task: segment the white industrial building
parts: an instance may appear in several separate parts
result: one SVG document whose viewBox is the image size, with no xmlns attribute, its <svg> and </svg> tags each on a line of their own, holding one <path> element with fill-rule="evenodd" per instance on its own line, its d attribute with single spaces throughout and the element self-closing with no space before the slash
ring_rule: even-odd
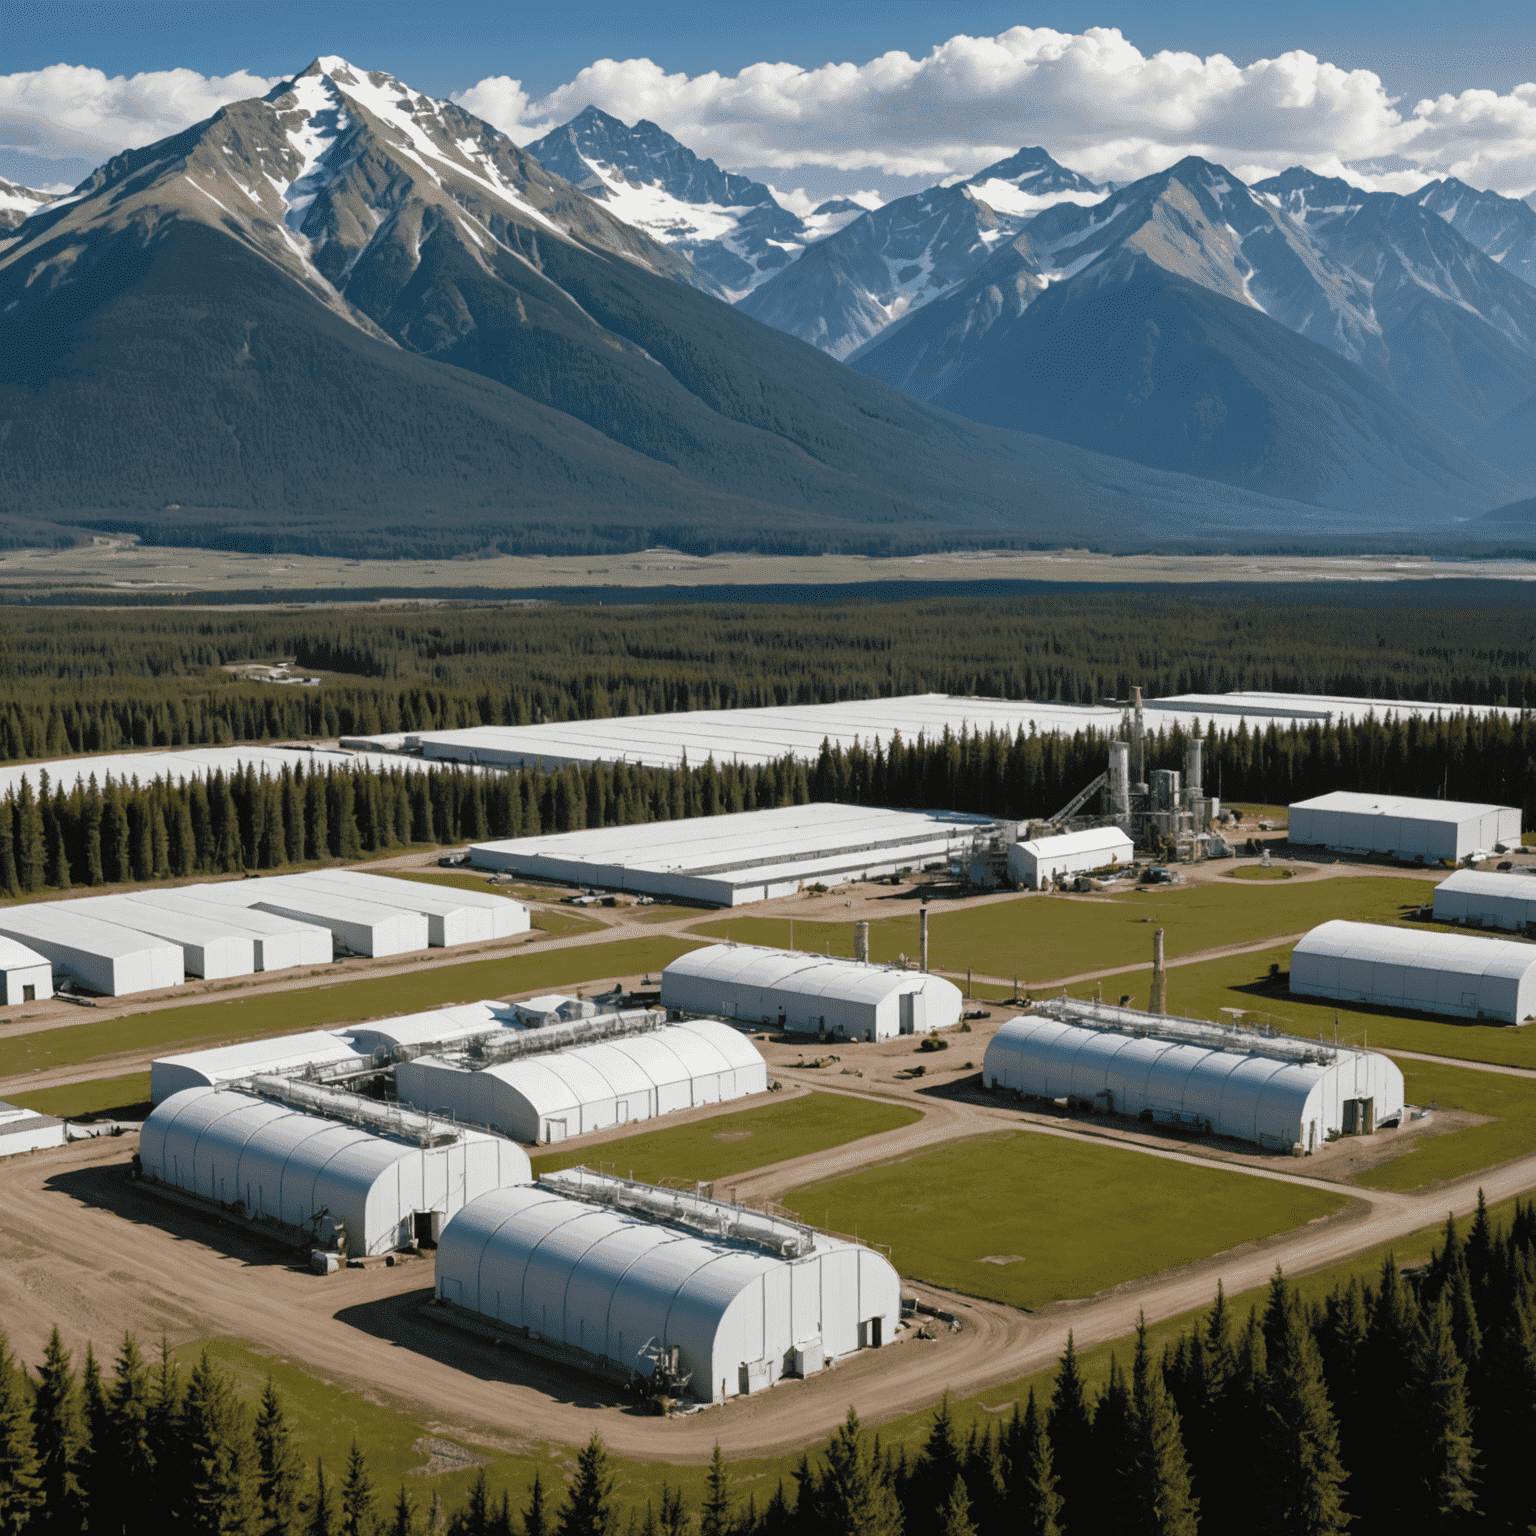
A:
<svg viewBox="0 0 1536 1536">
<path fill-rule="evenodd" d="M 250 938 L 257 973 L 331 963 L 335 951 L 331 932 L 319 926 L 252 908 L 225 909 L 221 906 L 211 908 L 203 893 L 207 887 L 189 886 L 162 890 L 150 889 L 135 891 L 129 899 L 138 904 L 206 918 L 215 913 L 226 931 Z"/>
<path fill-rule="evenodd" d="M 208 902 L 240 910 L 253 908 L 328 929 L 338 946 L 355 954 L 377 958 L 421 951 L 429 947 L 429 927 L 425 914 L 354 897 L 299 875 L 276 875 L 256 879 L 217 883 L 199 889 Z"/>
<path fill-rule="evenodd" d="M 1107 826 L 1018 842 L 1008 848 L 1008 873 L 1014 883 L 1026 889 L 1043 889 L 1058 879 L 1117 865 L 1128 865 L 1134 858 L 1133 840 L 1119 827 Z"/>
<path fill-rule="evenodd" d="M 212 980 L 252 975 L 256 968 L 254 937 L 248 933 L 235 931 L 219 920 L 218 914 L 190 913 L 140 902 L 126 896 L 114 895 L 71 900 L 64 904 L 68 912 L 102 920 L 179 946 L 186 975 Z"/>
<path fill-rule="evenodd" d="M 1293 993 L 1457 1017 L 1494 1019 L 1518 1025 L 1536 1015 L 1536 946 L 1492 938 L 1334 920 L 1313 929 L 1293 948 L 1288 985 Z"/>
<path fill-rule="evenodd" d="M 1522 811 L 1515 807 L 1343 791 L 1337 791 L 1290 805 L 1288 838 L 1292 844 L 1318 845 L 1342 851 L 1381 853 L 1404 861 L 1460 860 L 1477 851 L 1492 850 L 1501 843 L 1520 844 Z"/>
<path fill-rule="evenodd" d="M 496 892 L 467 890 L 433 883 L 412 881 L 342 869 L 316 871 L 282 879 L 301 881 L 304 886 L 423 916 L 427 922 L 427 943 L 433 947 L 448 947 L 507 938 L 529 931 L 530 914 L 524 905 Z"/>
<path fill-rule="evenodd" d="M 827 1033 L 865 1042 L 946 1028 L 959 1023 L 964 1001 L 959 988 L 941 976 L 811 953 L 729 944 L 696 949 L 671 962 L 662 972 L 661 1004 L 668 1009 L 745 1021 L 794 1032 Z"/>
<path fill-rule="evenodd" d="M 603 1039 L 567 1049 L 555 1049 L 487 1065 L 471 1059 L 420 1056 L 396 1066 L 395 1079 L 398 1098 L 416 1108 L 495 1130 L 528 1143 L 551 1143 L 699 1106 L 723 1102 L 768 1090 L 767 1064 L 754 1045 L 738 1031 L 715 1020 L 700 1019 Z"/>
<path fill-rule="evenodd" d="M 983 1067 L 984 1084 L 1038 1098 L 1063 1099 L 1108 1113 L 1150 1117 L 1154 1122 L 1191 1127 L 1288 1152 L 1299 1146 L 1309 1154 L 1333 1134 L 1369 1130 L 1404 1111 L 1404 1080 L 1400 1070 L 1387 1056 L 1303 1039 L 1151 1014 L 1090 1002 L 1060 999 L 1004 1023 L 986 1049 Z"/>
<path fill-rule="evenodd" d="M 324 1249 L 342 1233 L 350 1256 L 382 1254 L 433 1237 L 465 1204 L 493 1190 L 527 1181 L 532 1175 L 526 1152 L 504 1138 L 455 1130 L 404 1111 L 373 1105 L 376 1123 L 350 1123 L 245 1092 L 204 1087 L 178 1091 L 151 1111 L 140 1134 L 140 1159 L 144 1177 Z M 368 1116 L 370 1101 L 354 1100 L 355 1113 Z"/>
<path fill-rule="evenodd" d="M 922 694 L 820 704 L 695 711 L 518 726 L 487 726 L 445 731 L 343 738 L 342 746 L 375 752 L 408 752 L 427 760 L 496 768 L 543 767 L 621 760 L 647 766 L 670 767 L 705 762 L 765 765 L 789 756 L 814 763 L 824 742 L 838 748 L 887 746 L 897 732 L 904 741 L 939 741 L 945 733 L 1070 735 L 1093 729 L 1111 737 L 1118 732 L 1122 712 L 1111 706 Z M 1504 707 L 1257 692 L 1187 694 L 1146 701 L 1145 718 L 1151 731 L 1201 723 L 1208 731 L 1236 729 L 1240 721 L 1251 731 L 1363 720 L 1369 715 L 1419 718 L 1456 713 L 1517 718 L 1520 711 Z"/>
<path fill-rule="evenodd" d="M 915 812 L 819 803 L 756 811 L 537 836 L 473 845 L 470 851 L 474 866 L 539 878 L 730 907 L 788 895 L 815 884 L 831 885 L 946 865 L 968 852 L 977 835 L 998 824 L 991 818 L 947 812 Z"/>
<path fill-rule="evenodd" d="M 53 996 L 52 963 L 45 957 L 14 939 L 0 935 L 0 1004 L 7 1006 L 47 999 Z"/>
<path fill-rule="evenodd" d="M 520 1027 L 515 1005 L 496 1001 L 483 1001 L 449 1006 L 392 1018 L 338 1026 L 336 1033 L 346 1038 L 356 1050 L 370 1056 L 380 1052 L 391 1055 L 398 1051 L 416 1051 L 426 1047 L 460 1043 L 467 1040 L 494 1035 Z"/>
<path fill-rule="evenodd" d="M 271 1036 L 220 1047 L 156 1059 L 151 1064 L 151 1100 L 157 1105 L 176 1093 L 192 1088 L 217 1087 L 242 1082 L 260 1074 L 298 1073 L 311 1068 L 327 1073 L 342 1074 L 366 1069 L 372 1062 L 372 1051 L 360 1049 L 341 1032 L 309 1031 L 289 1035 Z"/>
<path fill-rule="evenodd" d="M 656 1379 L 661 1364 L 671 1387 L 696 1401 L 713 1402 L 766 1388 L 784 1376 L 809 1376 L 837 1357 L 891 1342 L 900 1320 L 900 1281 L 889 1260 L 868 1247 L 736 1206 L 573 1169 L 545 1177 L 538 1185 L 502 1189 L 469 1203 L 446 1225 L 437 1256 L 438 1298 L 587 1367 L 622 1380 Z"/>
<path fill-rule="evenodd" d="M 1436 886 L 1433 901 L 1435 921 L 1460 923 L 1536 935 L 1536 878 L 1505 873 L 1459 870 Z"/>
<path fill-rule="evenodd" d="M 67 1126 L 65 1121 L 0 1100 L 0 1159 L 26 1152 L 65 1145 L 67 1137 Z"/>
<path fill-rule="evenodd" d="M 55 970 L 66 973 L 77 987 L 110 997 L 179 985 L 185 980 L 183 951 L 178 945 L 74 911 L 72 902 L 58 901 L 17 905 L 0 909 L 0 933 L 45 957 Z"/>
</svg>

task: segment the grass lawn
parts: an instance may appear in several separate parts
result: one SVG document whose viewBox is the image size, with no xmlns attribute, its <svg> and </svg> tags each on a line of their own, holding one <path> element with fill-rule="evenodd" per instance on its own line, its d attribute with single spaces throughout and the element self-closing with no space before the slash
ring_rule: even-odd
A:
<svg viewBox="0 0 1536 1536">
<path fill-rule="evenodd" d="M 485 876 L 460 870 L 448 869 L 432 870 L 390 870 L 378 872 L 391 878 L 450 887 L 501 896 L 516 900 L 516 894 L 511 886 L 491 884 Z"/>
<path fill-rule="evenodd" d="M 1173 967 L 1168 972 L 1168 1012 L 1226 1022 L 1231 1016 L 1220 1011 L 1224 1007 L 1244 1008 L 1269 1017 L 1281 1028 L 1309 1038 L 1333 1038 L 1335 1016 L 1339 1022 L 1339 1037 L 1358 1044 L 1363 1037 L 1372 1048 L 1407 1050 L 1502 1065 L 1536 1068 L 1536 1029 L 1472 1021 L 1449 1021 L 1394 1013 L 1388 1010 L 1292 996 L 1286 984 L 1292 946 L 1282 947 Z M 1103 980 L 1104 999 L 1115 1000 L 1122 993 L 1132 994 L 1134 1007 L 1146 1007 L 1150 977 L 1149 971 Z M 1080 983 L 1067 988 L 1073 996 L 1092 997 L 1096 983 Z M 1281 974 L 1278 984 L 1268 982 L 1269 965 L 1278 964 Z"/>
<path fill-rule="evenodd" d="M 1251 802 L 1225 802 L 1225 807 L 1237 810 L 1248 818 L 1259 818 L 1287 822 L 1289 807 L 1285 805 L 1276 805 Z"/>
<path fill-rule="evenodd" d="M 691 1180 L 718 1180 L 910 1124 L 922 1117 L 919 1110 L 833 1094 L 815 1094 L 665 1129 L 643 1132 L 579 1150 L 543 1153 L 532 1158 L 535 1175 L 578 1164 L 611 1166 L 615 1173 L 654 1183 L 669 1175 Z"/>
<path fill-rule="evenodd" d="M 1161 925 L 1170 959 L 1227 944 L 1245 943 L 1302 932 L 1332 917 L 1393 922 L 1433 898 L 1431 882 L 1365 875 L 1296 885 L 1289 881 L 1200 885 L 1181 890 L 1162 887 L 1092 901 L 1046 895 L 1028 896 L 930 916 L 930 964 L 953 975 L 972 967 L 979 974 L 1010 978 L 1017 973 L 1023 986 L 1087 971 L 1151 962 L 1151 931 Z M 691 933 L 746 943 L 788 945 L 789 919 L 734 916 L 693 925 Z M 914 911 L 870 922 L 871 958 L 880 963 L 919 953 L 918 914 Z M 803 950 L 853 955 L 852 918 L 842 921 L 794 920 L 794 945 Z"/>
<path fill-rule="evenodd" d="M 906 1159 L 791 1190 L 783 1201 L 809 1221 L 888 1245 L 901 1274 L 1011 1305 L 1030 1308 L 1073 1297 L 1082 1297 L 1282 1231 L 1343 1208 L 1348 1198 L 1213 1167 L 1197 1167 L 1115 1147 L 1022 1131 L 1006 1132 L 954 1142 Z"/>
<path fill-rule="evenodd" d="M 562 986 L 572 986 L 656 970 L 697 944 L 664 936 L 561 950 L 542 950 L 489 960 L 437 963 L 419 972 L 330 984 L 259 996 L 165 1008 L 126 1017 L 51 1029 L 0 1041 L 0 1078 L 42 1068 L 81 1063 L 134 1050 L 186 1050 L 222 1042 L 323 1027 L 335 1023 L 398 1015 L 440 1006 Z"/>
<path fill-rule="evenodd" d="M 545 907 L 533 907 L 530 914 L 532 926 L 555 936 L 567 936 L 596 931 L 607 925 L 577 911 Z"/>
<path fill-rule="evenodd" d="M 98 1079 L 13 1095 L 11 1102 L 41 1113 L 72 1120 L 105 1119 L 140 1120 L 148 1113 L 150 1106 L 150 1073 L 143 1072 L 110 1079 Z"/>
</svg>

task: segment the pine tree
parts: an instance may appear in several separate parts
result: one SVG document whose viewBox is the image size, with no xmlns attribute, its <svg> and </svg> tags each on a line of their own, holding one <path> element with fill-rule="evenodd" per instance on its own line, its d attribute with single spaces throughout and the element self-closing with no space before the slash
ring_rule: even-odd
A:
<svg viewBox="0 0 1536 1536">
<path fill-rule="evenodd" d="M 154 1519 L 155 1477 L 154 1453 L 151 1444 L 151 1377 L 133 1336 L 126 1333 L 114 1364 L 113 1377 L 107 1392 L 109 1420 L 107 1455 L 114 1495 L 109 1514 L 99 1508 L 92 1517 L 92 1536 L 103 1536 L 108 1530 L 116 1536 L 145 1536 L 159 1525 Z"/>
<path fill-rule="evenodd" d="M 700 1514 L 700 1536 L 728 1536 L 730 1528 L 730 1512 L 729 1475 L 717 1441 L 706 1476 L 705 1495 Z"/>
<path fill-rule="evenodd" d="M 149 1382 L 146 1403 L 145 1428 L 149 1475 L 145 1502 L 148 1509 L 177 1510 L 186 1486 L 186 1471 L 180 1433 L 182 1389 L 178 1368 L 172 1356 L 167 1338 L 162 1335 L 158 1362 Z"/>
<path fill-rule="evenodd" d="M 86 1359 L 81 1380 L 83 1431 L 81 1482 L 88 1529 L 99 1532 L 107 1528 L 111 1520 L 110 1510 L 119 1497 L 111 1436 L 111 1412 L 108 1392 L 92 1346 L 88 1341 Z"/>
<path fill-rule="evenodd" d="M 0 1333 L 0 1536 L 16 1536 L 28 1523 L 43 1496 L 28 1395 L 23 1373 L 9 1349 L 5 1335 Z"/>
<path fill-rule="evenodd" d="M 1046 1417 L 1038 1409 L 1032 1387 L 1010 1451 L 1010 1503 L 1019 1515 L 1019 1522 L 1026 1536 L 1061 1536 L 1063 1503 L 1055 1474 L 1052 1442 L 1046 1427 Z"/>
<path fill-rule="evenodd" d="M 660 1499 L 660 1536 L 683 1536 L 692 1530 L 692 1522 L 686 1509 L 681 1488 L 671 1488 L 663 1481 Z"/>
<path fill-rule="evenodd" d="M 491 1515 L 490 1493 L 486 1474 L 483 1465 L 478 1470 L 469 1490 L 465 1505 L 462 1509 L 456 1512 L 449 1525 L 450 1536 L 490 1536 Z"/>
<path fill-rule="evenodd" d="M 1133 1531 L 1136 1502 L 1134 1471 L 1137 1455 L 1130 1393 L 1117 1358 L 1112 1353 L 1107 1385 L 1099 1397 L 1094 1413 L 1092 1446 L 1095 1462 L 1101 1470 L 1097 1490 L 1087 1495 L 1088 1503 L 1079 1502 L 1077 1517 L 1067 1505 L 1066 1522 L 1069 1531 L 1093 1510 L 1097 1511 L 1105 1532 L 1112 1536 Z"/>
<path fill-rule="evenodd" d="M 305 1536 L 337 1536 L 328 1488 L 323 1468 L 323 1460 L 317 1458 L 315 1491 L 309 1507 Z"/>
<path fill-rule="evenodd" d="M 83 1434 L 78 1387 L 71 1365 L 71 1353 L 64 1349 L 57 1327 L 51 1333 L 43 1363 L 39 1368 L 33 1403 L 33 1437 L 38 1457 L 41 1503 L 30 1527 L 47 1536 L 75 1536 L 84 1526 L 83 1495 L 79 1476 L 83 1446 Z"/>
<path fill-rule="evenodd" d="M 1078 1363 L 1071 1331 L 1057 1370 L 1047 1416 L 1047 1425 L 1062 1504 L 1062 1518 L 1070 1530 L 1076 1518 L 1076 1511 L 1081 1510 L 1085 1518 L 1093 1502 L 1092 1491 L 1094 1461 L 1092 1412 Z"/>
<path fill-rule="evenodd" d="M 942 1536 L 977 1536 L 977 1529 L 970 1516 L 970 1504 L 964 1479 L 958 1475 L 954 1480 L 947 1502 L 941 1507 L 938 1529 Z"/>
<path fill-rule="evenodd" d="M 375 1524 L 373 1512 L 376 1496 L 363 1454 L 354 1438 L 349 1454 L 348 1464 L 342 1487 L 341 1502 L 341 1531 L 344 1536 L 370 1536 Z"/>
<path fill-rule="evenodd" d="M 557 1529 L 559 1536 L 607 1536 L 612 1524 L 611 1503 L 612 1478 L 609 1471 L 607 1452 L 599 1435 L 594 1431 L 587 1445 L 578 1453 L 576 1477 L 560 1513 Z"/>
<path fill-rule="evenodd" d="M 1161 1369 L 1151 1362 L 1146 1342 L 1145 1318 L 1138 1322 L 1131 1419 L 1134 1456 L 1132 1475 L 1138 1529 L 1147 1536 L 1194 1536 L 1198 1528 L 1198 1501 L 1193 1494 L 1178 1415 L 1165 1386 Z"/>
<path fill-rule="evenodd" d="M 187 1475 L 184 1495 L 188 1529 L 214 1536 L 246 1532 L 254 1513 L 253 1476 L 256 1461 L 247 1413 L 228 1376 L 205 1348 L 190 1374 L 181 1405 L 180 1428 Z"/>
<path fill-rule="evenodd" d="M 1298 1298 L 1278 1274 L 1272 1282 L 1266 1336 L 1270 1341 L 1264 1391 L 1264 1428 L 1260 1444 L 1259 1474 L 1262 1494 L 1257 1502 L 1258 1528 L 1278 1536 L 1338 1536 L 1349 1523 L 1344 1504 L 1345 1470 L 1339 1454 L 1337 1429 L 1325 1386 L 1320 1354 Z"/>
<path fill-rule="evenodd" d="M 932 1421 L 907 1492 L 908 1505 L 924 1517 L 940 1515 L 947 1507 L 956 1478 L 963 1475 L 962 1458 L 956 1435 L 950 1395 L 946 1390 L 935 1408 Z"/>
<path fill-rule="evenodd" d="M 540 1473 L 536 1467 L 528 1505 L 524 1512 L 523 1519 L 524 1536 L 548 1536 L 548 1524 L 545 1506 L 545 1497 Z"/>
<path fill-rule="evenodd" d="M 414 1507 L 407 1495 L 405 1486 L 402 1482 L 389 1529 L 389 1536 L 417 1536 L 418 1529 Z"/>
<path fill-rule="evenodd" d="M 273 1378 L 269 1374 L 261 1397 L 254 1432 L 259 1519 L 258 1526 L 261 1536 L 291 1536 L 297 1529 L 302 1474 L 299 1459 L 291 1444 L 291 1434 Z"/>
<path fill-rule="evenodd" d="M 1461 1530 L 1475 1513 L 1478 1473 L 1466 1387 L 1466 1368 L 1456 1350 L 1448 1301 L 1443 1296 L 1429 1317 L 1418 1348 L 1405 1394 L 1411 1434 L 1409 1466 L 1422 1496 L 1419 1518 L 1423 1529 L 1438 1531 Z"/>
<path fill-rule="evenodd" d="M 796 1474 L 801 1483 L 799 1506 L 811 1523 L 811 1528 L 839 1532 L 841 1536 L 899 1536 L 903 1526 L 901 1507 L 887 1478 L 863 1449 L 858 1414 L 850 1407 L 846 1420 L 832 1438 L 826 1451 L 826 1468 L 818 1476 L 804 1466 Z"/>
</svg>

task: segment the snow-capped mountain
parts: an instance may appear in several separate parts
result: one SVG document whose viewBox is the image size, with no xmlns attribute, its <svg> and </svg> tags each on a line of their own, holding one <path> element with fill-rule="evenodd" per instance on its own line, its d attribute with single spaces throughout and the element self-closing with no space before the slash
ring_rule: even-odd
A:
<svg viewBox="0 0 1536 1536">
<path fill-rule="evenodd" d="M 1251 189 L 1222 167 L 1192 157 L 1086 208 L 1061 204 L 1039 214 L 966 280 L 850 359 L 857 369 L 973 419 L 1052 435 L 1159 467 L 1178 468 L 1325 505 L 1386 507 L 1394 496 L 1443 508 L 1484 506 L 1515 482 L 1473 456 L 1406 401 L 1393 369 L 1430 368 L 1433 352 L 1422 338 L 1437 324 L 1479 344 L 1467 348 L 1459 377 L 1437 362 L 1431 379 L 1408 378 L 1410 388 L 1466 415 L 1489 383 L 1474 365 L 1503 359 L 1505 303 L 1525 290 L 1437 217 L 1407 203 L 1422 245 L 1459 247 L 1465 290 L 1478 274 L 1491 311 L 1485 316 L 1463 297 L 1453 319 L 1441 290 L 1420 285 L 1417 306 L 1401 303 L 1406 274 L 1424 268 L 1423 259 L 1401 254 L 1358 269 L 1330 253 L 1312 231 L 1318 204 Z M 1397 246 L 1413 246 L 1406 226 L 1395 233 Z"/>
<path fill-rule="evenodd" d="M 0 233 L 13 230 L 38 209 L 55 200 L 58 194 L 32 189 L 0 178 Z"/>
<path fill-rule="evenodd" d="M 998 248 L 1044 209 L 1064 204 L 1090 205 L 1103 199 L 1097 185 L 1057 164 L 1042 149 L 1024 149 L 962 183 L 931 188 L 863 214 L 834 235 L 809 248 L 799 260 L 740 302 L 746 312 L 844 359 L 893 324 L 969 277 Z"/>
<path fill-rule="evenodd" d="M 733 302 L 795 260 L 810 243 L 829 234 L 864 211 L 858 204 L 839 199 L 822 205 L 806 220 L 781 206 L 767 186 L 721 169 L 713 160 L 701 158 L 655 124 L 643 119 L 632 127 L 590 105 L 575 118 L 527 146 L 528 153 L 623 220 L 687 256 L 698 273 L 699 285 Z"/>
<path fill-rule="evenodd" d="M 383 74 L 324 57 L 262 98 L 232 104 L 176 136 L 113 158 L 67 197 L 32 214 L 0 249 L 0 523 L 128 529 L 150 540 L 385 555 L 633 547 L 659 541 L 742 548 L 879 547 L 1007 532 L 1034 538 L 1261 527 L 1299 514 L 1275 502 L 1118 464 L 1047 441 L 971 426 L 861 376 L 698 290 L 684 255 L 618 219 L 485 123 Z"/>
<path fill-rule="evenodd" d="M 1378 354 L 1361 359 L 1368 368 L 1457 438 L 1468 439 L 1529 392 L 1536 361 L 1536 290 L 1487 255 L 1418 198 L 1363 190 L 1297 167 L 1255 185 L 1302 227 L 1315 247 L 1338 267 L 1368 286 L 1372 310 L 1383 340 Z"/>
<path fill-rule="evenodd" d="M 1454 229 L 1501 266 L 1529 284 L 1536 285 L 1536 209 L 1529 201 L 1509 198 L 1492 191 L 1480 191 L 1453 177 L 1429 183 L 1411 196 L 1412 201 L 1445 219 Z"/>
</svg>

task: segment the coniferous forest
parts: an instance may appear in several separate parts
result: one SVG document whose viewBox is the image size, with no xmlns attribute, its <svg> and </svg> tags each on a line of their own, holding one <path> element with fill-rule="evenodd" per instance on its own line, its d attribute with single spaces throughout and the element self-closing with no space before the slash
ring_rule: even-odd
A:
<svg viewBox="0 0 1536 1536">
<path fill-rule="evenodd" d="M 1427 1265 L 1401 1272 L 1389 1256 L 1372 1284 L 1350 1279 L 1313 1304 L 1277 1274 L 1263 1306 L 1236 1317 L 1223 1296 L 1180 1337 L 1155 1356 L 1143 1326 L 1100 1390 L 1088 1387 L 1070 1340 L 1048 1391 L 1014 1403 L 1011 1413 L 962 1424 L 944 1397 L 917 1449 L 885 1447 L 849 1413 L 846 1423 L 762 1500 L 739 1497 L 717 1446 L 698 1509 L 667 1487 L 641 1509 L 619 1504 L 608 1454 L 595 1434 L 565 1485 L 536 1480 L 520 1505 L 488 1491 L 483 1469 L 461 1507 L 447 1510 L 408 1491 L 378 1488 L 356 1443 L 342 1467 L 301 1463 L 281 1397 L 272 1383 L 251 1402 L 208 1354 L 185 1371 L 163 1350 L 152 1364 L 128 1336 L 108 1366 L 89 1349 L 78 1372 L 56 1333 L 33 1371 L 0 1346 L 0 1530 L 11 1536 L 85 1532 L 137 1536 L 181 1531 L 220 1536 L 404 1536 L 443 1530 L 462 1536 L 900 1536 L 1196 1536 L 1197 1532 L 1267 1536 L 1457 1532 L 1528 1533 L 1536 1523 L 1536 1486 L 1523 1459 L 1536 1430 L 1536 1205 L 1517 1203 L 1509 1224 L 1492 1222 L 1482 1202 L 1464 1238 L 1452 1222 Z"/>
</svg>

